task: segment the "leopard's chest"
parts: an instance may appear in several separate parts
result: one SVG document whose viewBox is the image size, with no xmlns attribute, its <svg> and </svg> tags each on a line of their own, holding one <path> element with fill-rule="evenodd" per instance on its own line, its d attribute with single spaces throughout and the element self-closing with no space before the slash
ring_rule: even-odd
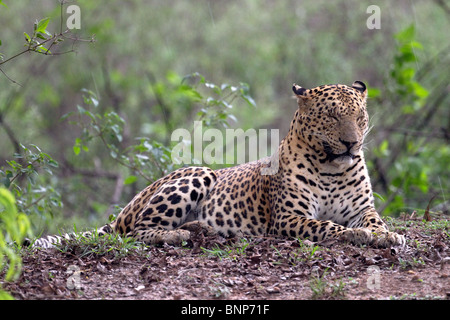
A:
<svg viewBox="0 0 450 320">
<path fill-rule="evenodd" d="M 358 212 L 358 208 L 368 194 L 364 194 L 364 190 L 361 186 L 366 186 L 365 181 L 366 177 L 362 173 L 357 170 L 351 171 L 319 172 L 312 174 L 306 167 L 302 170 L 292 171 L 278 179 L 282 191 L 277 191 L 277 203 L 294 203 L 293 208 L 286 208 L 312 219 L 325 220 L 330 220 L 339 224 L 346 225 L 352 215 Z M 286 202 L 290 197 L 292 201 Z"/>
</svg>

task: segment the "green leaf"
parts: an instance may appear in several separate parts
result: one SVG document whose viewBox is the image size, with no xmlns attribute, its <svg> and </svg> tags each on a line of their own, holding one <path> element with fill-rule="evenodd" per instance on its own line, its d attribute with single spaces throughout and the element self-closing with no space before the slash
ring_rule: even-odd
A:
<svg viewBox="0 0 450 320">
<path fill-rule="evenodd" d="M 389 155 L 389 143 L 387 139 L 383 140 L 379 146 L 373 150 L 375 155 L 378 157 L 385 157 Z"/>
<path fill-rule="evenodd" d="M 419 49 L 423 49 L 423 45 L 420 43 L 416 41 L 412 41 L 408 44 L 413 48 Z"/>
<path fill-rule="evenodd" d="M 381 90 L 377 88 L 369 88 L 368 91 L 368 97 L 371 98 L 375 98 L 381 95 Z"/>
<path fill-rule="evenodd" d="M 250 91 L 248 84 L 240 82 L 240 92 L 242 96 L 243 99 L 251 106 L 256 107 L 256 103 L 249 93 Z"/>
<path fill-rule="evenodd" d="M 81 150 L 81 144 L 82 140 L 80 138 L 76 138 L 75 145 L 73 146 L 73 150 L 75 154 L 75 155 L 79 155 Z"/>
<path fill-rule="evenodd" d="M 379 194 L 375 192 L 373 192 L 373 196 L 379 199 L 383 202 L 385 202 L 384 196 L 383 198 L 380 194 Z"/>
<path fill-rule="evenodd" d="M 73 112 L 69 112 L 65 114 L 60 118 L 60 120 L 61 122 L 66 120 L 66 119 L 70 117 L 75 113 Z"/>
<path fill-rule="evenodd" d="M 79 155 L 81 150 L 80 146 L 75 145 L 74 147 L 73 145 L 73 150 L 75 154 L 75 155 Z"/>
<path fill-rule="evenodd" d="M 398 41 L 403 42 L 408 42 L 412 41 L 415 35 L 415 29 L 414 24 L 411 24 L 410 26 L 395 34 L 395 37 Z"/>
<path fill-rule="evenodd" d="M 39 38 L 43 40 L 47 40 L 47 38 L 42 35 L 44 34 L 40 33 L 36 33 L 38 34 L 36 35 L 38 39 Z"/>
<path fill-rule="evenodd" d="M 24 33 L 25 37 L 27 42 L 29 43 L 31 40 L 30 36 L 25 32 Z"/>
<path fill-rule="evenodd" d="M 86 111 L 82 106 L 78 105 L 76 106 L 79 113 L 81 114 L 85 114 Z"/>
<path fill-rule="evenodd" d="M 36 33 L 40 32 L 45 33 L 47 27 L 49 22 L 49 18 L 48 17 L 43 19 L 38 22 L 37 27 L 35 31 Z"/>
<path fill-rule="evenodd" d="M 412 79 L 414 77 L 416 70 L 413 68 L 406 68 L 402 70 L 401 73 L 402 78 L 406 80 L 408 79 Z"/>
<path fill-rule="evenodd" d="M 222 93 L 222 89 L 220 88 L 216 85 L 212 83 L 205 83 L 205 86 L 208 88 L 212 89 L 216 94 L 221 95 Z"/>
<path fill-rule="evenodd" d="M 249 95 L 243 95 L 242 97 L 250 106 L 255 107 L 256 107 L 256 103 L 253 98 Z"/>
<path fill-rule="evenodd" d="M 137 177 L 132 175 L 130 176 L 129 176 L 124 180 L 124 184 L 127 185 L 131 184 L 137 181 Z"/>
<path fill-rule="evenodd" d="M 41 45 L 42 46 L 39 46 L 35 49 L 39 52 L 45 54 L 51 54 L 51 51 L 46 48 L 45 47 Z"/>
<path fill-rule="evenodd" d="M 422 86 L 418 83 L 417 82 L 413 82 L 412 84 L 414 91 L 415 95 L 420 98 L 425 98 L 429 95 L 429 91 L 427 90 Z"/>
<path fill-rule="evenodd" d="M 407 114 L 414 114 L 415 110 L 416 111 L 414 107 L 413 106 L 408 104 L 409 105 L 406 105 L 402 106 L 402 113 Z"/>
</svg>

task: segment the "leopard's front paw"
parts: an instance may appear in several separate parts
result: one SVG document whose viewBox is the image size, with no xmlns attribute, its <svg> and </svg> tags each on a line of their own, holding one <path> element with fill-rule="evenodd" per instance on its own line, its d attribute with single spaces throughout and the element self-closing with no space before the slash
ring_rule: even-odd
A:
<svg viewBox="0 0 450 320">
<path fill-rule="evenodd" d="M 375 231 L 365 228 L 349 228 L 341 232 L 340 239 L 351 242 L 358 245 L 361 244 L 374 245 L 380 247 L 405 246 L 406 242 L 405 236 L 396 233 L 381 229 Z"/>
<path fill-rule="evenodd" d="M 154 239 L 150 242 L 153 244 L 161 244 L 166 243 L 170 245 L 176 245 L 174 246 L 180 245 L 185 241 L 187 241 L 190 237 L 190 231 L 186 230 L 177 229 L 177 230 L 164 231 L 154 237 Z"/>
<path fill-rule="evenodd" d="M 354 244 L 370 244 L 374 241 L 374 237 L 372 233 L 369 229 L 363 228 L 347 228 L 347 229 L 341 232 L 340 237 L 341 240 L 348 241 Z"/>
<path fill-rule="evenodd" d="M 206 223 L 201 221 L 192 221 L 184 224 L 179 228 L 182 229 L 187 230 L 193 232 L 200 233 L 200 232 L 207 236 L 214 236 L 218 234 L 218 233 L 214 228 L 210 226 Z"/>
<path fill-rule="evenodd" d="M 374 244 L 375 244 L 382 247 L 401 246 L 403 246 L 402 247 L 406 245 L 406 239 L 404 235 L 401 235 L 394 232 L 392 232 L 385 230 L 378 230 L 374 232 L 373 231 L 374 239 Z"/>
</svg>

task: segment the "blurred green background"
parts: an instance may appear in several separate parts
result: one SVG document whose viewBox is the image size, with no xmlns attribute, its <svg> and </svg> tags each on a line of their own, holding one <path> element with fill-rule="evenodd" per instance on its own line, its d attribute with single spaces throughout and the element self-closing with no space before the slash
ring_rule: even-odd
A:
<svg viewBox="0 0 450 320">
<path fill-rule="evenodd" d="M 428 206 L 434 210 L 448 211 L 449 200 L 450 136 L 449 86 L 450 56 L 450 4 L 438 0 L 360 1 L 226 0 L 172 1 L 154 0 L 104 1 L 80 0 L 73 3 L 80 7 L 82 28 L 73 31 L 71 37 L 88 40 L 95 34 L 95 43 L 67 39 L 51 48 L 53 53 L 76 50 L 70 53 L 52 56 L 29 52 L 0 66 L 0 125 L 0 177 L 3 184 L 15 193 L 20 209 L 31 217 L 35 232 L 54 232 L 60 227 L 103 225 L 111 214 L 116 214 L 142 187 L 175 167 L 170 161 L 170 136 L 175 128 L 193 129 L 193 120 L 205 120 L 205 128 L 280 129 L 280 139 L 285 135 L 296 108 L 290 89 L 294 82 L 306 88 L 333 83 L 351 84 L 355 80 L 363 80 L 371 88 L 368 106 L 372 129 L 366 141 L 366 154 L 378 207 L 383 214 L 397 215 L 401 212 L 423 212 Z M 54 34 L 66 29 L 66 3 L 61 26 L 59 0 L 20 1 L 2 0 L 8 7 L 0 6 L 0 52 L 4 61 L 25 49 L 24 31 L 32 35 L 34 21 L 49 17 L 48 32 Z M 371 4 L 380 7 L 380 29 L 369 29 L 366 24 L 371 14 L 367 9 Z"/>
</svg>

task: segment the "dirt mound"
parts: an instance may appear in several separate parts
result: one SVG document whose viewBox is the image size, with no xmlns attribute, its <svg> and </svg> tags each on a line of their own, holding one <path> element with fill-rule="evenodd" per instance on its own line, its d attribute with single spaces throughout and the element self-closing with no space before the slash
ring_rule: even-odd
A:
<svg viewBox="0 0 450 320">
<path fill-rule="evenodd" d="M 4 283 L 2 287 L 18 299 L 165 299 L 169 300 L 186 299 L 270 300 L 317 299 L 450 299 L 450 222 L 444 217 L 436 217 L 430 222 L 408 217 L 388 221 L 392 229 L 407 236 L 407 246 L 403 248 L 386 248 L 360 247 L 336 241 L 317 243 L 287 239 L 268 238 L 226 239 L 195 234 L 185 247 L 164 246 L 160 247 L 135 247 L 124 252 L 111 248 L 100 253 L 76 245 L 64 250 L 37 250 L 23 253 L 23 269 L 20 278 L 12 283 Z"/>
</svg>

